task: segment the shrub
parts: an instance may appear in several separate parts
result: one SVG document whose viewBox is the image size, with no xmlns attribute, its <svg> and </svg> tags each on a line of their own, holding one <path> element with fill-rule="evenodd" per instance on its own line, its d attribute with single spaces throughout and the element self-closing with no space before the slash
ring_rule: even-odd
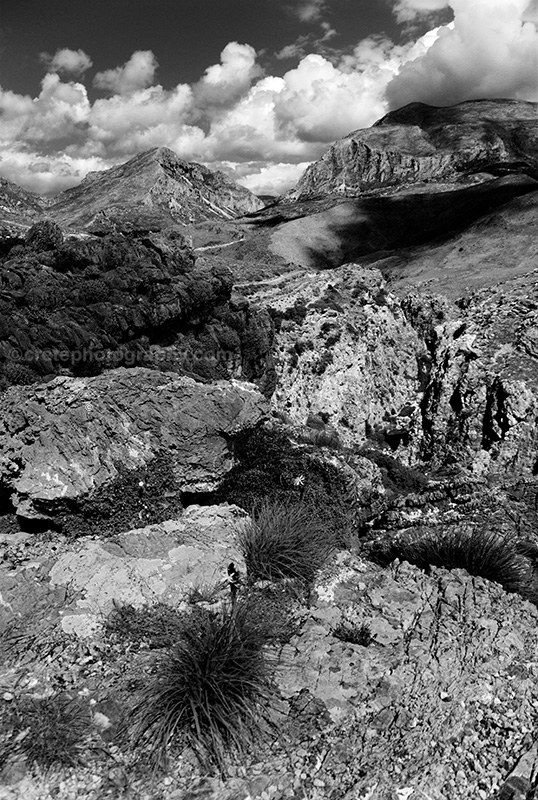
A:
<svg viewBox="0 0 538 800">
<path fill-rule="evenodd" d="M 154 663 L 154 675 L 140 691 L 132 711 L 129 725 L 131 744 L 148 746 L 154 767 L 164 764 L 169 746 L 175 742 L 191 746 L 203 762 L 216 763 L 222 770 L 226 752 L 241 753 L 259 732 L 259 720 L 263 718 L 262 703 L 266 708 L 269 697 L 268 666 L 263 647 L 267 640 L 267 633 L 245 602 L 224 609 L 220 616 L 210 612 L 198 614 L 192 628 L 186 628 L 181 639 Z"/>
<path fill-rule="evenodd" d="M 191 605 L 195 605 L 199 603 L 206 603 L 211 604 L 217 601 L 225 583 L 201 583 L 194 586 L 188 591 L 187 602 Z"/>
<path fill-rule="evenodd" d="M 530 575 L 529 562 L 517 552 L 513 538 L 501 536 L 494 532 L 477 529 L 470 531 L 452 531 L 439 537 L 431 535 L 420 540 L 391 543 L 383 560 L 391 561 L 396 557 L 424 569 L 432 566 L 450 569 L 463 568 L 472 575 L 481 577 L 500 584 L 507 591 L 525 594 Z"/>
<path fill-rule="evenodd" d="M 349 507 L 350 499 L 347 477 L 340 468 L 320 457 L 319 450 L 313 443 L 310 447 L 297 446 L 286 433 L 275 426 L 271 429 L 262 427 L 238 436 L 234 444 L 234 454 L 236 464 L 228 474 L 214 497 L 214 502 L 227 502 L 239 505 L 250 514 L 267 500 L 276 503 L 291 503 L 301 501 L 312 509 L 312 513 L 324 520 L 327 528 L 337 538 L 342 530 L 342 520 Z M 299 476 L 304 480 L 297 484 Z"/>
<path fill-rule="evenodd" d="M 252 519 L 242 524 L 238 532 L 239 545 L 245 560 L 248 576 L 251 581 L 269 579 L 294 578 L 308 583 L 312 581 L 317 570 L 321 568 L 333 549 L 331 536 L 324 521 L 309 507 L 298 503 L 265 501 L 254 509 Z"/>
<path fill-rule="evenodd" d="M 163 603 L 157 603 L 150 607 L 136 608 L 129 604 L 121 605 L 115 604 L 112 612 L 107 620 L 105 629 L 108 635 L 113 637 L 122 642 L 131 642 L 137 645 L 144 643 L 151 649 L 165 648 L 174 645 L 183 634 L 189 622 L 185 614 Z"/>
<path fill-rule="evenodd" d="M 46 698 L 23 697 L 4 702 L 1 709 L 2 731 L 0 738 L 0 767 L 10 758 L 25 757 L 29 764 L 36 764 L 45 769 L 50 769 L 53 765 L 76 766 L 83 763 L 83 751 L 91 729 L 91 715 L 89 709 L 80 698 L 73 698 L 64 693 L 59 693 Z"/>
</svg>

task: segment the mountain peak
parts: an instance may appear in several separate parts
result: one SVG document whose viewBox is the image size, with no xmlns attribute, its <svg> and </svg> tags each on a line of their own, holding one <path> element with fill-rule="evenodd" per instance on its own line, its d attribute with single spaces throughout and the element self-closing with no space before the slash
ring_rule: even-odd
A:
<svg viewBox="0 0 538 800">
<path fill-rule="evenodd" d="M 212 219 L 230 219 L 263 208 L 263 202 L 245 188 L 240 186 L 222 172 L 213 171 L 199 163 L 184 161 L 169 147 L 156 147 L 138 154 L 122 164 L 103 171 L 89 173 L 80 185 L 61 193 L 55 197 L 50 209 L 51 216 L 65 226 L 92 229 L 105 229 L 116 226 L 143 229 L 156 229 L 174 224 L 185 225 Z"/>
</svg>

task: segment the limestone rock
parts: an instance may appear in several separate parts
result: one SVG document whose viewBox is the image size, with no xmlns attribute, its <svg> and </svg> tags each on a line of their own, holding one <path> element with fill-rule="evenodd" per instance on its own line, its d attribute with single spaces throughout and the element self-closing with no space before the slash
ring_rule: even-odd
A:
<svg viewBox="0 0 538 800">
<path fill-rule="evenodd" d="M 394 450 L 403 442 L 408 454 L 415 452 L 421 437 L 420 405 L 421 391 L 420 358 L 426 355 L 424 344 L 404 315 L 399 300 L 388 292 L 381 274 L 376 270 L 349 264 L 336 270 L 282 283 L 272 291 L 260 288 L 261 301 L 270 307 L 279 327 L 276 337 L 277 357 L 277 387 L 272 399 L 275 408 L 288 414 L 294 422 L 305 424 L 316 415 L 335 430 L 344 444 L 362 444 L 377 437 L 390 441 Z"/>
<path fill-rule="evenodd" d="M 430 577 L 404 563 L 384 572 L 342 553 L 319 579 L 314 590 L 311 613 L 302 630 L 284 650 L 279 680 L 284 697 L 293 696 L 305 687 L 329 709 L 334 725 L 329 735 L 333 744 L 346 740 L 355 757 L 339 780 L 341 797 L 349 787 L 351 799 L 373 794 L 377 800 L 390 800 L 416 793 L 440 800 L 478 797 L 479 788 L 489 798 L 510 774 L 510 755 L 524 752 L 537 701 L 533 654 L 536 643 L 536 608 L 514 596 L 508 596 L 498 586 L 458 571 L 434 570 Z M 349 643 L 334 634 L 343 619 L 355 625 L 367 624 L 372 638 L 368 646 Z M 329 749 L 320 778 L 330 777 L 340 758 Z M 530 757 L 525 780 L 531 777 L 532 762 Z"/>
<path fill-rule="evenodd" d="M 83 541 L 70 547 L 55 561 L 48 575 L 51 587 L 64 587 L 69 594 L 78 600 L 62 608 L 62 627 L 64 631 L 84 637 L 91 636 L 111 611 L 114 604 L 130 604 L 136 607 L 162 602 L 176 607 L 186 600 L 189 590 L 211 587 L 215 592 L 215 598 L 228 600 L 229 594 L 226 582 L 226 568 L 231 561 L 244 574 L 243 559 L 235 543 L 236 525 L 245 515 L 241 508 L 225 505 L 211 507 L 190 506 L 179 519 L 119 534 L 111 542 Z"/>
<path fill-rule="evenodd" d="M 227 443 L 236 435 L 258 424 L 266 412 L 266 402 L 253 385 L 236 382 L 201 384 L 190 378 L 139 368 L 129 370 L 122 368 L 91 378 L 83 379 L 59 378 L 41 386 L 8 389 L 2 400 L 2 419 L 0 423 L 0 474 L 4 490 L 12 492 L 12 501 L 19 515 L 30 516 L 53 513 L 69 504 L 76 505 L 96 491 L 112 485 L 120 471 L 135 471 L 163 454 L 168 458 L 177 489 L 181 492 L 204 492 L 214 490 L 234 462 Z"/>
</svg>

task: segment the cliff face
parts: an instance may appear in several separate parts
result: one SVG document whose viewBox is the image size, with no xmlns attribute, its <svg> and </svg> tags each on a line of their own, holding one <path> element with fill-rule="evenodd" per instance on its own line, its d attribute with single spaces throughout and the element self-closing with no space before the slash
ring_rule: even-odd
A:
<svg viewBox="0 0 538 800">
<path fill-rule="evenodd" d="M 286 200 L 296 200 L 310 196 L 333 194 L 355 195 L 372 190 L 431 182 L 438 184 L 482 180 L 485 175 L 501 175 L 516 171 L 538 176 L 538 162 L 536 154 L 538 129 L 535 104 L 516 101 L 475 101 L 448 108 L 435 108 L 416 103 L 388 114 L 371 128 L 354 132 L 334 144 L 320 160 L 309 167 L 296 186 L 286 196 Z"/>
</svg>

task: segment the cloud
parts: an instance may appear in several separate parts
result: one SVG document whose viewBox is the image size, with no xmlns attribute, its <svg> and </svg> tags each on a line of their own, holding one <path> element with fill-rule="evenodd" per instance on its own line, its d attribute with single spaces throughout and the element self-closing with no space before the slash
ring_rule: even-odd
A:
<svg viewBox="0 0 538 800">
<path fill-rule="evenodd" d="M 444 106 L 470 98 L 502 96 L 536 100 L 536 27 L 528 0 L 449 0 L 455 21 L 429 30 L 422 36 L 400 45 L 383 36 L 370 36 L 345 55 L 328 46 L 325 52 L 305 52 L 325 37 L 332 38 L 332 27 L 315 24 L 322 37 L 301 39 L 294 43 L 296 63 L 280 77 L 264 74 L 251 45 L 232 42 L 223 49 L 219 62 L 208 67 L 198 81 L 167 89 L 155 82 L 157 62 L 151 50 L 135 52 L 125 64 L 96 74 L 95 85 L 109 94 L 92 99 L 75 71 L 77 51 L 66 49 L 48 60 L 49 71 L 55 58 L 56 68 L 45 75 L 35 98 L 0 87 L 0 174 L 32 190 L 51 193 L 76 184 L 87 172 L 112 166 L 148 148 L 167 145 L 184 158 L 223 168 L 257 193 L 281 193 L 294 183 L 305 165 L 323 154 L 331 142 L 359 128 L 369 126 L 390 109 L 416 100 Z M 436 1 L 410 0 L 397 0 L 400 14 L 431 11 Z"/>
<path fill-rule="evenodd" d="M 332 55 L 336 56 L 338 51 L 325 44 L 338 35 L 336 30 L 327 22 L 323 21 L 320 25 L 322 33 L 320 35 L 312 33 L 299 36 L 294 42 L 285 46 L 275 53 L 274 55 L 277 60 L 287 60 L 294 59 L 298 61 L 307 55 L 313 53 L 324 55 Z"/>
<path fill-rule="evenodd" d="M 220 63 L 207 68 L 203 77 L 194 87 L 194 93 L 198 107 L 203 108 L 209 106 L 227 106 L 232 102 L 238 99 L 247 92 L 254 81 L 263 75 L 263 70 L 256 62 L 256 51 L 250 45 L 231 42 L 222 50 Z"/>
<path fill-rule="evenodd" d="M 50 72 L 59 73 L 76 77 L 81 76 L 91 67 L 93 63 L 90 57 L 81 49 L 75 50 L 67 48 L 63 48 L 57 50 L 53 56 L 47 53 L 41 53 L 40 58 L 47 66 Z"/>
<path fill-rule="evenodd" d="M 237 169 L 232 173 L 232 177 L 255 194 L 266 194 L 276 196 L 283 194 L 298 181 L 310 162 L 306 161 L 294 164 L 286 163 L 276 163 L 268 165 L 253 163 L 249 163 L 245 165 L 248 171 L 245 175 L 238 174 Z"/>
<path fill-rule="evenodd" d="M 321 19 L 327 7 L 325 0 L 300 0 L 299 2 L 289 7 L 290 11 L 302 22 L 308 23 L 317 22 Z"/>
<path fill-rule="evenodd" d="M 418 18 L 431 16 L 447 8 L 450 4 L 449 0 L 396 0 L 393 10 L 398 22 L 403 23 L 414 21 Z"/>
<path fill-rule="evenodd" d="M 109 92 L 124 95 L 146 88 L 153 84 L 158 64 L 154 55 L 150 50 L 144 51 L 140 50 L 133 53 L 129 60 L 124 65 L 95 74 L 93 85 L 97 88 Z"/>
<path fill-rule="evenodd" d="M 454 13 L 454 22 L 439 29 L 438 37 L 424 53 L 404 64 L 387 87 L 387 98 L 392 108 L 414 101 L 440 105 L 449 105 L 468 99 L 506 97 L 536 101 L 538 78 L 538 37 L 535 24 L 522 22 L 529 0 L 449 0 Z"/>
</svg>

